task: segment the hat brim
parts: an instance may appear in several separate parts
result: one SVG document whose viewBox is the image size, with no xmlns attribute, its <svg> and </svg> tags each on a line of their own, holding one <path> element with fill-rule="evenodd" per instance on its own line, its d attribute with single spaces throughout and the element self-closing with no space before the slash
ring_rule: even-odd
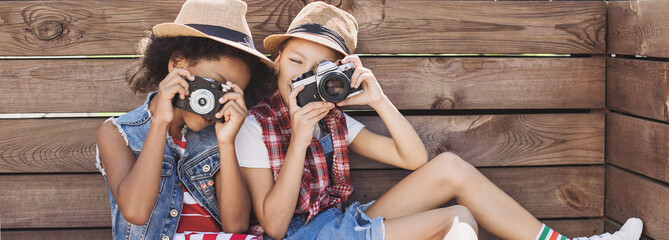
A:
<svg viewBox="0 0 669 240">
<path fill-rule="evenodd" d="M 303 33 L 292 33 L 290 34 L 279 34 L 271 35 L 265 38 L 263 42 L 264 47 L 268 50 L 272 57 L 276 57 L 278 53 L 279 49 L 283 43 L 291 37 L 298 38 L 310 41 L 323 45 L 336 51 L 340 53 L 344 56 L 350 55 L 344 51 L 339 45 L 332 41 L 324 37 L 315 34 Z"/>
<path fill-rule="evenodd" d="M 257 57 L 266 65 L 270 68 L 274 68 L 275 66 L 274 62 L 258 51 L 245 45 L 241 44 L 237 42 L 214 36 L 208 35 L 200 31 L 189 26 L 183 24 L 173 23 L 164 23 L 153 26 L 153 33 L 155 37 L 170 37 L 187 36 L 208 38 L 222 43 L 238 49 L 253 55 Z"/>
</svg>

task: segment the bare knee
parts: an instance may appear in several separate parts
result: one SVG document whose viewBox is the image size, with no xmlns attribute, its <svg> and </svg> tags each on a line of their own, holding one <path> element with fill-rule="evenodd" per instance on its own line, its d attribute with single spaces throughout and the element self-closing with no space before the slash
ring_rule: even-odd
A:
<svg viewBox="0 0 669 240">
<path fill-rule="evenodd" d="M 466 207 L 461 205 L 455 205 L 444 209 L 446 210 L 448 218 L 445 223 L 443 236 L 445 236 L 444 240 L 445 239 L 475 239 L 478 234 L 478 226 L 474 217 L 470 210 Z"/>
<path fill-rule="evenodd" d="M 472 176 L 476 176 L 476 168 L 455 154 L 447 152 L 438 155 L 423 167 L 427 167 L 431 178 L 436 180 L 443 184 L 456 188 L 460 188 L 472 182 Z"/>
</svg>

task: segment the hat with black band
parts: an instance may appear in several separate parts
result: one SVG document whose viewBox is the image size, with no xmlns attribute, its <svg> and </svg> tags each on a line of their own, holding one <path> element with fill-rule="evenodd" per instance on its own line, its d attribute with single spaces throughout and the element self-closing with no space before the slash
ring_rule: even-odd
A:
<svg viewBox="0 0 669 240">
<path fill-rule="evenodd" d="M 300 38 L 321 44 L 334 50 L 346 56 L 354 53 L 357 43 L 358 24 L 355 18 L 349 13 L 334 6 L 321 2 L 314 2 L 305 6 L 296 16 L 291 23 L 286 33 L 271 35 L 264 39 L 263 44 L 272 56 L 276 56 L 282 44 L 291 37 Z"/>
<path fill-rule="evenodd" d="M 274 68 L 274 63 L 255 48 L 252 38 L 251 32 L 246 21 L 245 16 L 247 9 L 246 3 L 238 0 L 188 0 L 183 5 L 179 14 L 173 23 L 165 23 L 159 24 L 153 27 L 153 33 L 155 37 L 169 37 L 188 36 L 208 38 L 241 50 L 258 57 L 263 63 L 270 67 Z"/>
</svg>

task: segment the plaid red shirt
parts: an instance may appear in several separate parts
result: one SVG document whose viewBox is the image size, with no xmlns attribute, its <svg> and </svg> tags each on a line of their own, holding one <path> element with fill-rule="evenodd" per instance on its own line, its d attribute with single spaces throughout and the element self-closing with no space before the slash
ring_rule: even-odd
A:
<svg viewBox="0 0 669 240">
<path fill-rule="evenodd" d="M 345 116 L 340 109 L 334 108 L 323 119 L 331 133 L 334 149 L 332 170 L 332 176 L 329 176 L 323 149 L 318 139 L 312 138 L 311 143 L 307 149 L 305 162 L 296 210 L 296 214 L 308 213 L 307 222 L 322 211 L 334 207 L 341 209 L 343 204 L 353 193 L 350 177 L 346 138 L 347 132 Z M 276 181 L 284 161 L 291 137 L 290 113 L 277 90 L 270 97 L 266 98 L 251 109 L 249 113 L 254 116 L 261 126 L 263 133 L 263 139 L 268 151 L 270 166 Z M 251 234 L 261 235 L 264 230 L 257 224 L 251 228 Z M 330 177 L 332 177 L 332 184 L 329 186 Z"/>
</svg>

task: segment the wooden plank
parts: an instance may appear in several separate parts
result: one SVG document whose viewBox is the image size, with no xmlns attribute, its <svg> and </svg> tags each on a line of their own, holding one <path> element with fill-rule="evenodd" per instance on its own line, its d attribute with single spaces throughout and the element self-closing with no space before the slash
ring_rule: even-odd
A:
<svg viewBox="0 0 669 240">
<path fill-rule="evenodd" d="M 100 174 L 47 174 L 13 175 L 0 175 L 0 183 L 7 192 L 0 196 L 0 210 L 3 215 L 1 222 L 3 228 L 68 228 L 91 227 L 108 227 L 111 223 L 105 183 Z M 544 168 L 515 168 L 483 169 L 482 172 L 538 217 L 558 218 L 563 217 L 583 217 L 602 216 L 603 206 L 604 170 L 600 167 L 548 167 Z M 401 170 L 361 170 L 352 172 L 352 178 L 357 191 L 352 200 L 365 202 L 375 199 L 409 172 Z M 528 176 L 539 180 L 527 182 Z"/>
<path fill-rule="evenodd" d="M 607 37 L 608 47 L 608 53 L 616 54 L 637 55 L 660 57 L 669 57 L 669 15 L 665 14 L 669 11 L 669 5 L 663 0 L 646 0 L 642 1 L 611 1 L 608 5 L 608 33 Z"/>
<path fill-rule="evenodd" d="M 664 62 L 624 59 L 618 58 L 609 58 L 607 62 L 607 106 L 615 110 L 658 120 L 669 122 L 669 63 Z"/>
<path fill-rule="evenodd" d="M 428 151 L 430 159 L 443 152 L 454 152 L 474 166 L 522 166 L 545 165 L 580 164 L 604 164 L 604 114 L 543 114 L 529 115 L 477 115 L 455 116 L 408 116 L 407 118 L 421 137 Z M 388 136 L 390 136 L 383 122 L 377 117 L 356 117 L 371 131 Z M 390 166 L 352 154 L 350 160 L 352 168 L 387 168 Z"/>
<path fill-rule="evenodd" d="M 584 2 L 495 1 L 444 1 L 422 0 L 407 1 L 363 0 L 330 1 L 353 14 L 358 20 L 360 31 L 357 53 L 560 53 L 601 54 L 605 52 L 605 28 L 606 4 L 601 1 Z M 0 28 L 0 56 L 41 55 L 131 54 L 135 52 L 135 44 L 150 26 L 163 22 L 172 22 L 180 9 L 183 0 L 133 2 L 135 1 L 2 1 L 0 16 L 4 23 Z M 266 1 L 253 0 L 248 2 L 247 20 L 253 33 L 256 47 L 264 52 L 261 41 L 270 34 L 284 33 L 293 18 L 304 5 L 303 1 L 292 0 Z"/>
<path fill-rule="evenodd" d="M 614 113 L 607 113 L 606 140 L 606 162 L 644 175 L 665 182 L 669 182 L 669 125 L 649 121 Z"/>
<path fill-rule="evenodd" d="M 605 58 L 452 58 L 448 57 L 408 58 L 364 57 L 365 66 L 373 70 L 390 99 L 401 109 L 507 109 L 604 108 Z M 127 68 L 134 60 L 82 60 L 10 60 L 0 61 L 0 88 L 8 90 L 0 96 L 0 113 L 61 112 L 119 112 L 132 110 L 143 102 L 145 95 L 134 95 L 127 86 L 125 79 Z"/>
<path fill-rule="evenodd" d="M 605 59 L 600 57 L 593 58 L 367 58 L 363 59 L 365 66 L 373 70 L 385 93 L 400 109 L 538 109 L 575 108 L 592 109 L 605 107 Z"/>
<path fill-rule="evenodd" d="M 475 166 L 517 166 L 579 164 L 602 164 L 604 160 L 604 114 L 540 114 L 532 115 L 410 116 L 409 120 L 423 139 L 431 158 L 442 152 L 449 151 L 455 152 Z M 104 119 L 25 119 L 23 120 L 0 120 L 0 136 L 6 136 L 0 142 L 5 147 L 0 150 L 0 172 L 9 173 L 70 172 L 97 172 L 94 165 L 96 134 L 97 130 Z M 351 165 L 352 169 L 381 168 L 391 167 L 351 154 Z M 389 135 L 379 117 L 356 117 L 372 131 L 382 134 Z"/>
<path fill-rule="evenodd" d="M 134 95 L 126 83 L 125 74 L 132 60 L 87 59 L 83 60 L 10 60 L 0 61 L 0 87 L 6 90 L 5 94 L 0 95 L 0 113 L 91 112 L 115 112 L 132 110 L 143 103 L 145 95 Z"/>
<path fill-rule="evenodd" d="M 605 221 L 602 219 L 570 219 L 548 220 L 543 220 L 539 220 L 544 223 L 548 226 L 561 234 L 565 236 L 571 237 L 575 237 L 590 236 L 603 233 L 604 229 L 603 222 Z M 496 240 L 501 238 L 495 237 L 483 229 L 479 227 L 479 239 L 482 240 L 487 239 L 491 240 L 495 239 Z"/>
<path fill-rule="evenodd" d="M 95 163 L 95 149 L 97 130 L 105 119 L 74 119 L 36 119 L 14 120 L 0 120 L 0 136 L 7 136 L 0 141 L 3 146 L 0 150 L 0 172 L 6 173 L 27 172 L 96 172 Z"/>
<path fill-rule="evenodd" d="M 623 223 L 630 217 L 637 217 L 644 221 L 644 234 L 654 239 L 669 239 L 669 221 L 666 220 L 669 215 L 669 186 L 665 183 L 659 183 L 615 167 L 606 167 L 606 216 L 613 219 L 618 222 Z"/>
<path fill-rule="evenodd" d="M 7 240 L 16 239 L 30 239 L 53 240 L 67 239 L 72 240 L 81 240 L 104 239 L 110 239 L 112 236 L 111 228 L 96 228 L 94 229 L 54 229 L 44 230 L 40 229 L 32 230 L 3 230 L 1 234 L 3 239 Z"/>
<path fill-rule="evenodd" d="M 600 166 L 584 166 L 582 167 L 549 167 L 515 168 L 485 168 L 479 169 L 482 173 L 535 216 L 539 218 L 584 217 L 602 217 L 604 212 L 604 168 Z M 351 171 L 351 177 L 356 190 L 350 201 L 368 202 L 379 197 L 411 172 L 403 170 L 384 170 L 362 171 Z"/>
<path fill-rule="evenodd" d="M 0 175 L 0 184 L 5 192 L 0 197 L 0 212 L 2 212 L 1 224 L 3 228 L 51 228 L 108 227 L 111 223 L 111 219 L 107 193 L 104 180 L 101 174 L 50 174 L 48 175 Z"/>
</svg>

